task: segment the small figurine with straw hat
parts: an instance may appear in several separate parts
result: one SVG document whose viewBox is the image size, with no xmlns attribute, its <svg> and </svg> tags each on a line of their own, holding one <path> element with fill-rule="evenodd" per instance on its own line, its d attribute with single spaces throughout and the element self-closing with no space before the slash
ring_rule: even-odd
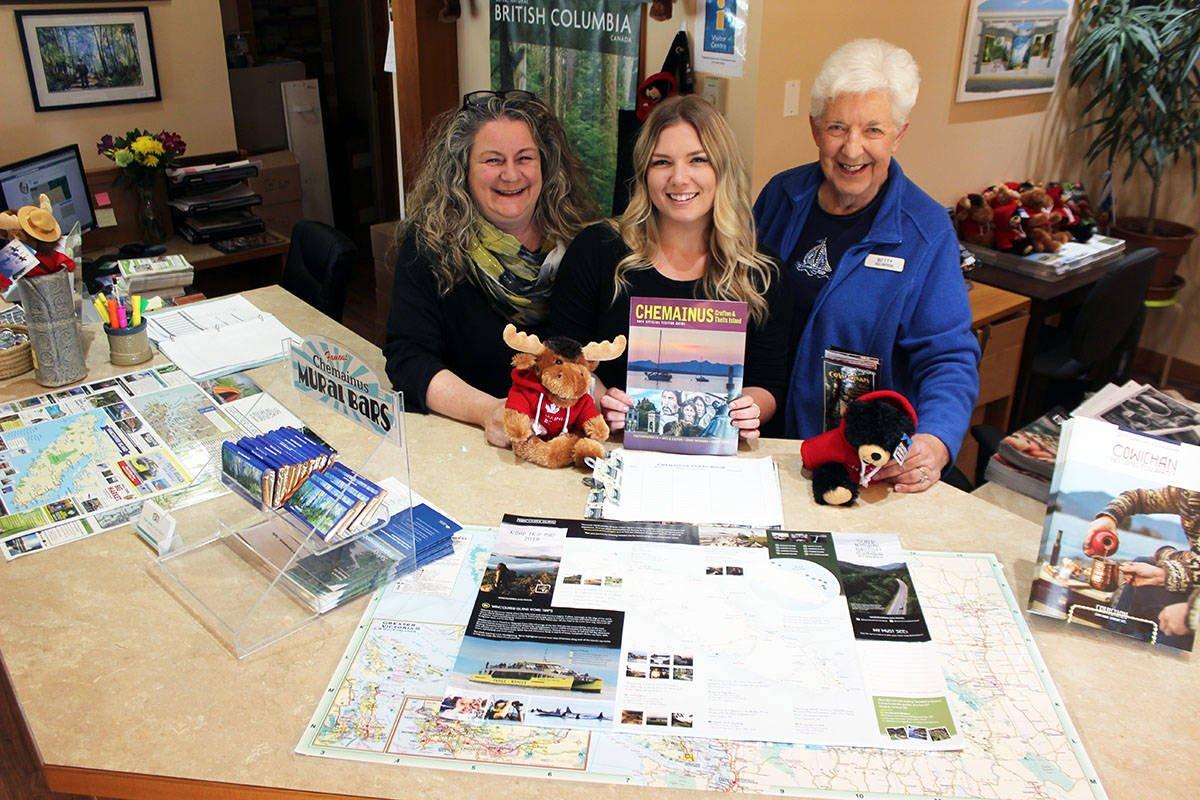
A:
<svg viewBox="0 0 1200 800">
<path fill-rule="evenodd" d="M 38 206 L 29 205 L 21 207 L 16 213 L 19 230 L 17 237 L 32 247 L 39 265 L 27 273 L 25 277 L 31 277 L 53 273 L 62 270 L 73 271 L 76 263 L 56 246 L 62 236 L 60 224 L 53 215 L 50 200 L 46 194 L 40 194 Z"/>
</svg>

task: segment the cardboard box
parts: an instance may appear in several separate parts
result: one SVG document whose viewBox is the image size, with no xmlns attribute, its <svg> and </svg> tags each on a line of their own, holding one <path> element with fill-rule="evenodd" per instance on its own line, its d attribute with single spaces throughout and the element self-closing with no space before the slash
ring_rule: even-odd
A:
<svg viewBox="0 0 1200 800">
<path fill-rule="evenodd" d="M 282 60 L 277 62 L 250 67 L 228 69 L 228 77 L 236 138 L 239 148 L 251 153 L 264 152 L 288 147 L 288 140 L 281 86 L 282 82 L 305 79 L 305 65 L 300 61 Z"/>
<path fill-rule="evenodd" d="M 290 237 L 294 225 L 304 218 L 300 200 L 289 202 L 257 206 L 252 209 L 253 213 L 264 221 L 267 229 L 279 234 Z"/>
<path fill-rule="evenodd" d="M 276 205 L 295 201 L 299 203 L 302 199 L 302 190 L 299 164 L 290 150 L 280 150 L 251 157 L 261 163 L 260 175 L 247 181 L 250 189 L 262 196 L 264 206 Z"/>
</svg>

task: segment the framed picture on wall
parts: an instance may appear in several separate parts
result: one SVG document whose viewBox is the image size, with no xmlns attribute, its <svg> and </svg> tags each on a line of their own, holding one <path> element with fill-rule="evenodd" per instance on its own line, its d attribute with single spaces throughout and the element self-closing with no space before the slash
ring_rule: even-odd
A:
<svg viewBox="0 0 1200 800">
<path fill-rule="evenodd" d="M 970 0 L 956 101 L 963 102 L 1053 92 L 1064 61 L 1073 0 Z"/>
<path fill-rule="evenodd" d="M 38 112 L 96 106 L 161 101 L 148 7 L 15 12 L 34 106 Z"/>
</svg>

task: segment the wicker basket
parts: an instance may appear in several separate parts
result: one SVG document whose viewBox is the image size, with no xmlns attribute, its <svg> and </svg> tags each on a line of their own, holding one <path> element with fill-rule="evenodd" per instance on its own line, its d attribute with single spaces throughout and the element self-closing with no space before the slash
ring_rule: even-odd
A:
<svg viewBox="0 0 1200 800">
<path fill-rule="evenodd" d="M 17 376 L 33 369 L 33 360 L 31 344 L 27 339 L 24 343 L 8 349 L 0 350 L 0 379 L 5 379 Z M 6 329 L 28 336 L 28 330 L 25 325 L 15 324 L 0 325 L 0 330 Z"/>
</svg>

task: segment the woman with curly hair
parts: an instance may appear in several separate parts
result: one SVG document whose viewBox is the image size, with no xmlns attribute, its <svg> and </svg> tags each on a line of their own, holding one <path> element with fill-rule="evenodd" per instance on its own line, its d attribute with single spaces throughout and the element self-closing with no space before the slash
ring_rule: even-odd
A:
<svg viewBox="0 0 1200 800">
<path fill-rule="evenodd" d="M 547 319 L 549 295 L 564 251 L 576 234 L 598 215 L 589 195 L 583 167 L 569 148 L 562 127 L 549 108 L 536 97 L 525 91 L 486 91 L 467 94 L 461 107 L 436 117 L 428 135 L 421 170 L 409 198 L 410 214 L 398 231 L 399 252 L 384 352 L 392 387 L 404 393 L 407 409 L 437 413 L 483 427 L 491 444 L 508 446 L 502 423 L 504 399 L 510 385 L 510 351 L 501 338 L 504 326 L 510 322 L 526 332 L 541 333 Z"/>
<path fill-rule="evenodd" d="M 782 288 L 775 262 L 757 249 L 746 172 L 731 129 L 715 108 L 696 95 L 670 97 L 654 109 L 641 130 L 634 147 L 634 183 L 628 208 L 617 220 L 591 226 L 578 236 L 567 251 L 551 302 L 551 331 L 583 341 L 609 339 L 628 333 L 630 297 L 655 297 L 746 302 L 749 314 L 743 394 L 730 402 L 728 416 L 743 438 L 754 439 L 782 402 L 787 383 L 786 358 L 792 307 Z M 622 429 L 633 399 L 624 391 L 627 356 L 598 365 L 595 376 L 604 385 L 600 404 L 612 429 Z"/>
</svg>

